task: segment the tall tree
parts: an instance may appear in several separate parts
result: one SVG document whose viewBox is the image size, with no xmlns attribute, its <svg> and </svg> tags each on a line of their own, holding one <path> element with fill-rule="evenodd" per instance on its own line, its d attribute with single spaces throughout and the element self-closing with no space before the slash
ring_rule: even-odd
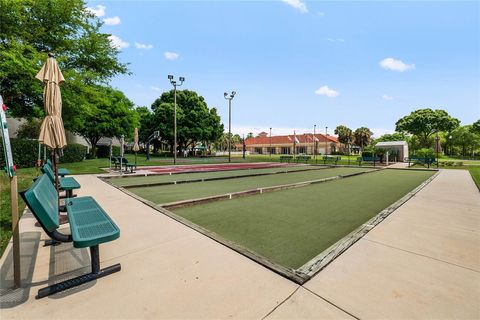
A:
<svg viewBox="0 0 480 320">
<path fill-rule="evenodd" d="M 127 138 L 133 137 L 134 128 L 139 125 L 138 115 L 133 109 L 133 103 L 120 91 L 107 87 L 96 86 L 89 95 L 87 103 L 83 104 L 83 111 L 76 116 L 81 120 L 81 123 L 75 132 L 86 138 L 92 146 L 92 154 L 96 157 L 96 143 L 103 137 L 119 137 L 123 135 Z"/>
<path fill-rule="evenodd" d="M 475 133 L 480 135 L 480 119 L 478 120 L 472 124 L 472 128 L 471 130 Z"/>
<path fill-rule="evenodd" d="M 37 117 L 43 115 L 42 100 L 42 84 L 34 78 L 46 58 L 46 53 L 53 52 L 65 77 L 66 81 L 62 88 L 63 109 L 66 128 L 75 131 L 79 121 L 68 121 L 70 115 L 78 114 L 79 100 L 87 100 L 81 94 L 94 89 L 85 87 L 95 84 L 104 84 L 115 75 L 127 73 L 127 66 L 118 61 L 118 49 L 114 48 L 108 38 L 109 34 L 100 33 L 102 22 L 91 13 L 86 10 L 86 2 L 82 0 L 0 0 L 0 89 L 5 102 L 10 106 L 9 111 L 13 116 L 24 117 Z"/>
<path fill-rule="evenodd" d="M 419 140 L 421 147 L 427 148 L 431 147 L 431 143 L 429 139 L 432 134 L 442 131 L 451 131 L 459 126 L 460 121 L 457 119 L 450 116 L 447 112 L 443 110 L 419 109 L 400 119 L 396 123 L 396 131 L 401 132 L 406 132 L 417 136 Z"/>
<path fill-rule="evenodd" d="M 392 141 L 406 141 L 408 140 L 408 136 L 403 133 L 395 132 L 391 134 L 385 134 L 375 139 L 375 142 Z"/>
<path fill-rule="evenodd" d="M 150 136 L 153 132 L 155 130 L 152 130 L 153 126 L 153 114 L 148 107 L 142 106 L 144 107 L 137 107 L 135 110 L 138 116 L 139 122 L 139 141 L 143 143 L 147 143 Z"/>
<path fill-rule="evenodd" d="M 351 129 L 344 125 L 340 125 L 335 128 L 334 132 L 338 137 L 339 142 L 345 145 L 349 153 L 350 153 L 350 147 L 354 140 L 353 133 Z"/>
<path fill-rule="evenodd" d="M 353 135 L 354 135 L 354 143 L 361 148 L 362 151 L 365 146 L 370 145 L 371 139 L 372 141 L 371 137 L 373 134 L 369 128 L 365 127 L 361 127 L 356 129 Z"/>
<path fill-rule="evenodd" d="M 467 156 L 468 151 L 472 152 L 480 146 L 480 135 L 476 134 L 474 129 L 472 125 L 467 125 L 465 126 L 461 126 L 452 131 L 451 135 L 452 137 L 452 141 L 453 145 L 460 148 L 462 156 Z"/>
<path fill-rule="evenodd" d="M 177 142 L 178 148 L 184 149 L 193 148 L 199 141 L 208 146 L 220 136 L 223 131 L 223 126 L 215 108 L 209 109 L 203 97 L 198 95 L 196 92 L 188 90 L 177 91 Z M 171 90 L 162 94 L 152 105 L 153 117 L 153 125 L 155 130 L 159 130 L 161 134 L 173 149 L 174 141 L 174 92 Z"/>
</svg>

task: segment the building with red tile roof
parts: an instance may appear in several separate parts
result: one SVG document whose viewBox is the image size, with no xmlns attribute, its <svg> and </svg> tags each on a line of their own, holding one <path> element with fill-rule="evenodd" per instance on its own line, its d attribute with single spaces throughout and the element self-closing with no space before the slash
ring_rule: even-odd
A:
<svg viewBox="0 0 480 320">
<path fill-rule="evenodd" d="M 330 154 L 341 149 L 341 145 L 336 136 L 326 135 L 318 133 L 314 135 L 311 133 L 273 136 L 269 137 L 267 132 L 262 132 L 256 137 L 248 138 L 245 140 L 246 150 L 251 153 L 264 154 L 269 154 L 271 149 L 272 154 L 293 154 L 295 149 L 295 154 L 314 154 L 315 148 L 317 148 L 316 154 Z M 243 146 L 239 145 L 236 150 L 241 150 Z"/>
</svg>

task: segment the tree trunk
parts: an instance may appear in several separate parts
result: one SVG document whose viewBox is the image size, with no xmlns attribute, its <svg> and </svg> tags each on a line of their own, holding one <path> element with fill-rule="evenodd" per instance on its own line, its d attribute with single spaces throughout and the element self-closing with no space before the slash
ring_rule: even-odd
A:
<svg viewBox="0 0 480 320">
<path fill-rule="evenodd" d="M 97 150 L 97 144 L 99 140 L 99 138 L 97 137 L 89 137 L 88 139 L 92 147 L 91 149 L 91 153 L 93 158 L 96 158 Z"/>
</svg>

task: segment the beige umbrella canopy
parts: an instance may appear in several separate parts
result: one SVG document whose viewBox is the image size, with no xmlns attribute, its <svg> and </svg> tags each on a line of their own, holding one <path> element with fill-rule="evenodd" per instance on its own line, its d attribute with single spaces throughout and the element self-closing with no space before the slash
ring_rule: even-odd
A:
<svg viewBox="0 0 480 320">
<path fill-rule="evenodd" d="M 138 152 L 140 150 L 139 143 L 139 139 L 138 128 L 135 128 L 134 131 L 134 144 L 132 149 L 134 150 L 132 151 Z"/>
<path fill-rule="evenodd" d="M 60 89 L 59 85 L 64 82 L 64 78 L 53 55 L 50 54 L 46 62 L 36 76 L 36 78 L 44 83 L 44 105 L 46 116 L 40 128 L 39 142 L 45 145 L 51 149 L 61 149 L 67 145 L 63 123 L 61 115 L 62 113 L 62 103 Z"/>
</svg>

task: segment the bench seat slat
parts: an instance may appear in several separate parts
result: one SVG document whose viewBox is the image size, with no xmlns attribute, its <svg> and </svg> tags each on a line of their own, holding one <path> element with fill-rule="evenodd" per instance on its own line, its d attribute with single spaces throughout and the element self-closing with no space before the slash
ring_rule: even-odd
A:
<svg viewBox="0 0 480 320">
<path fill-rule="evenodd" d="M 89 247 L 116 239 L 120 236 L 120 230 L 108 215 L 92 197 L 82 197 L 78 198 L 72 198 L 67 200 L 67 210 L 70 223 L 70 226 L 74 247 L 79 248 Z"/>
<path fill-rule="evenodd" d="M 72 177 L 65 177 L 59 179 L 60 184 L 60 188 L 64 190 L 72 190 L 81 188 L 80 184 Z"/>
</svg>

